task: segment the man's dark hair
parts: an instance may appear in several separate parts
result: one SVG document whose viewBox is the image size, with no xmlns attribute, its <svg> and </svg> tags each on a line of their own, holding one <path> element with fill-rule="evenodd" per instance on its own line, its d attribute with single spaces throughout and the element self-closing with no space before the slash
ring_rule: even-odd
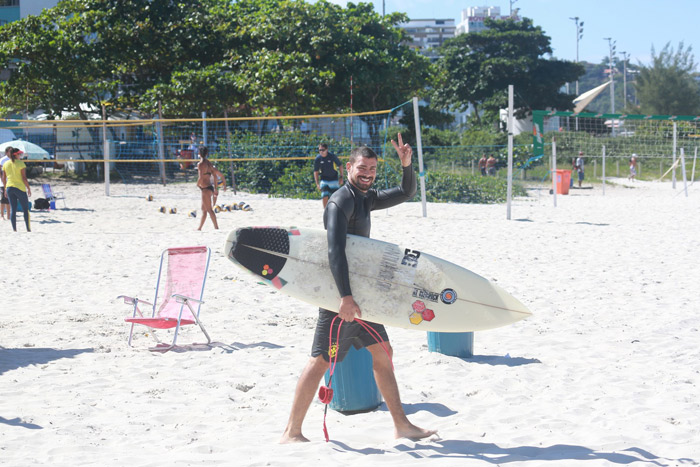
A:
<svg viewBox="0 0 700 467">
<path fill-rule="evenodd" d="M 324 143 L 320 143 L 319 146 L 320 147 L 327 150 L 328 148 L 328 144 Z"/>
<path fill-rule="evenodd" d="M 354 164 L 357 158 L 360 157 L 378 159 L 377 154 L 370 148 L 366 146 L 361 146 L 353 149 L 350 154 L 349 160 L 350 164 Z"/>
</svg>

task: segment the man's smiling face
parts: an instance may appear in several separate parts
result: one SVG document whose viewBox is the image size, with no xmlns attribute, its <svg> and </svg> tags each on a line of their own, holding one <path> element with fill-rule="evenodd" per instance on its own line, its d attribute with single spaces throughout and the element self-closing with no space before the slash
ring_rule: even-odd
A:
<svg viewBox="0 0 700 467">
<path fill-rule="evenodd" d="M 376 158 L 369 158 L 361 156 L 356 158 L 355 163 L 348 162 L 346 166 L 349 180 L 354 186 L 364 192 L 368 191 L 371 187 L 376 177 L 376 173 L 378 161 Z"/>
</svg>

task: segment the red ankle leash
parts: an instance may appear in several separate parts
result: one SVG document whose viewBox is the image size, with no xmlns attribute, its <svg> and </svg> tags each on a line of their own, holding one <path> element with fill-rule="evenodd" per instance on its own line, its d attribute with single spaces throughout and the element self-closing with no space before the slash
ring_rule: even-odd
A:
<svg viewBox="0 0 700 467">
<path fill-rule="evenodd" d="M 332 380 L 335 368 L 337 364 L 340 338 L 340 331 L 343 321 L 341 320 L 336 334 L 335 349 L 332 342 L 333 328 L 334 323 L 340 316 L 335 316 L 331 323 L 329 335 L 329 376 L 327 385 L 322 385 L 319 389 L 318 396 L 321 402 L 325 405 L 323 423 L 323 430 L 326 442 L 329 442 L 329 437 L 326 422 L 328 407 L 333 398 Z M 393 361 L 385 342 L 381 338 L 377 331 L 371 326 L 356 317 L 355 321 L 363 327 L 381 346 L 386 353 L 392 365 L 392 371 L 394 368 Z"/>
</svg>

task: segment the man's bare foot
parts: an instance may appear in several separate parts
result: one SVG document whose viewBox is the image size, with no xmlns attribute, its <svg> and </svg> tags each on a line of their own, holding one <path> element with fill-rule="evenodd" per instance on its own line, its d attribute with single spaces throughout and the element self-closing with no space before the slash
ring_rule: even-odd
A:
<svg viewBox="0 0 700 467">
<path fill-rule="evenodd" d="M 301 434 L 294 436 L 292 436 L 285 432 L 282 437 L 280 441 L 280 444 L 288 444 L 305 442 L 309 442 L 310 441 Z"/>
<path fill-rule="evenodd" d="M 437 433 L 437 430 L 427 430 L 416 426 L 412 424 L 409 424 L 404 427 L 398 428 L 398 426 L 395 430 L 395 439 L 402 438 L 417 439 L 421 439 L 429 437 Z"/>
</svg>

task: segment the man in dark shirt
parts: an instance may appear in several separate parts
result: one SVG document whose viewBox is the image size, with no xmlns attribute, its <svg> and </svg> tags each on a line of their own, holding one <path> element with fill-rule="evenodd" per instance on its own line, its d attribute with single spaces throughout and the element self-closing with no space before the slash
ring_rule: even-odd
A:
<svg viewBox="0 0 700 467">
<path fill-rule="evenodd" d="M 341 162 L 337 156 L 329 152 L 327 144 L 321 143 L 318 148 L 319 152 L 314 161 L 314 177 L 318 190 L 321 191 L 323 206 L 325 209 L 330 196 L 339 189 L 343 181 L 343 171 Z"/>
<path fill-rule="evenodd" d="M 369 237 L 370 231 L 370 214 L 372 210 L 392 207 L 412 198 L 416 191 L 416 179 L 411 165 L 412 151 L 410 145 L 404 144 L 399 133 L 398 142 L 392 141 L 401 161 L 403 173 L 401 185 L 387 190 L 370 189 L 376 176 L 377 156 L 370 148 L 362 147 L 354 149 L 347 164 L 348 182 L 331 197 L 324 212 L 324 224 L 327 230 L 330 267 L 341 297 L 338 313 L 320 309 L 311 357 L 298 382 L 289 421 L 281 440 L 282 443 L 309 441 L 302 434 L 303 421 L 321 380 L 328 367 L 329 357 L 329 337 L 331 322 L 336 315 L 343 319 L 337 350 L 338 361 L 342 360 L 352 344 L 357 348 L 366 347 L 372 356 L 375 379 L 394 421 L 396 438 L 404 437 L 418 439 L 430 436 L 437 432 L 415 426 L 408 420 L 402 407 L 391 361 L 392 351 L 384 326 L 368 322 L 382 339 L 384 347 L 375 340 L 370 333 L 355 321 L 355 317 L 361 317 L 361 311 L 353 298 L 349 281 L 348 264 L 345 249 L 347 233 Z"/>
</svg>

